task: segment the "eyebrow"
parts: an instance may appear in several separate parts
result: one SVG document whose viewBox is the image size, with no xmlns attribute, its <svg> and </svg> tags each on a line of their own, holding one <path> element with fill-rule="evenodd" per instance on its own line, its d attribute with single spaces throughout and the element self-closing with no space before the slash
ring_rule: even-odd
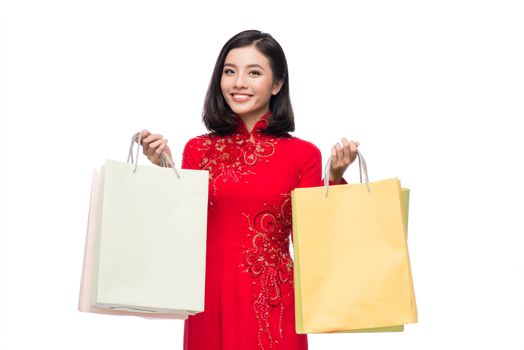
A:
<svg viewBox="0 0 524 350">
<path fill-rule="evenodd" d="M 251 64 L 247 66 L 248 68 L 257 67 L 263 70 L 264 70 L 260 65 L 256 64 Z M 229 66 L 236 68 L 238 67 L 234 64 L 230 63 L 226 63 L 225 62 L 224 67 Z"/>
</svg>

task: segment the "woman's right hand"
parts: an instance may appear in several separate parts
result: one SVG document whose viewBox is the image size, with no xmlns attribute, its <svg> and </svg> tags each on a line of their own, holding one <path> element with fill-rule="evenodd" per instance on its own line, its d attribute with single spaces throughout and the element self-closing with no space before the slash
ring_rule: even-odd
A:
<svg viewBox="0 0 524 350">
<path fill-rule="evenodd" d="M 172 158 L 170 150 L 167 144 L 168 140 L 163 138 L 163 136 L 158 134 L 152 134 L 147 130 L 142 130 L 142 136 L 141 143 L 143 147 L 143 152 L 151 162 L 157 165 L 160 165 L 160 157 L 163 151 L 171 158 Z"/>
</svg>

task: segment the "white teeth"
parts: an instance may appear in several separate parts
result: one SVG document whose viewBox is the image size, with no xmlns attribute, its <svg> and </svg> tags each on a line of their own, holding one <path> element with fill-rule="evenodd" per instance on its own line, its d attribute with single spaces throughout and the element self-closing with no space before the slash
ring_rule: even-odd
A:
<svg viewBox="0 0 524 350">
<path fill-rule="evenodd" d="M 245 99 L 249 98 L 249 95 L 235 95 L 237 94 L 233 95 L 235 97 L 233 98 L 240 99 Z"/>
</svg>

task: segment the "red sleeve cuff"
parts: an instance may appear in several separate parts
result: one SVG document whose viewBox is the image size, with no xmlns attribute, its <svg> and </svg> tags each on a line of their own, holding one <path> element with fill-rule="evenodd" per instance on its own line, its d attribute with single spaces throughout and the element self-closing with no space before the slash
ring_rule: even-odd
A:
<svg viewBox="0 0 524 350">
<path fill-rule="evenodd" d="M 346 180 L 343 178 L 342 178 L 339 183 L 335 183 L 334 181 L 330 180 L 329 179 L 329 183 L 330 187 L 332 185 L 337 185 L 348 184 Z"/>
</svg>

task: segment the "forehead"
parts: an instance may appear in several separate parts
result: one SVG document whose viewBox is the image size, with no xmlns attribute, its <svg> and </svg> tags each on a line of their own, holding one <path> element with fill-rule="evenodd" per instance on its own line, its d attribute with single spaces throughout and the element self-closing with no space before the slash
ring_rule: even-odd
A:
<svg viewBox="0 0 524 350">
<path fill-rule="evenodd" d="M 268 58 L 257 49 L 253 46 L 237 48 L 230 50 L 225 59 L 225 64 L 230 64 L 236 66 L 242 66 L 259 65 L 265 68 L 270 66 Z"/>
</svg>

